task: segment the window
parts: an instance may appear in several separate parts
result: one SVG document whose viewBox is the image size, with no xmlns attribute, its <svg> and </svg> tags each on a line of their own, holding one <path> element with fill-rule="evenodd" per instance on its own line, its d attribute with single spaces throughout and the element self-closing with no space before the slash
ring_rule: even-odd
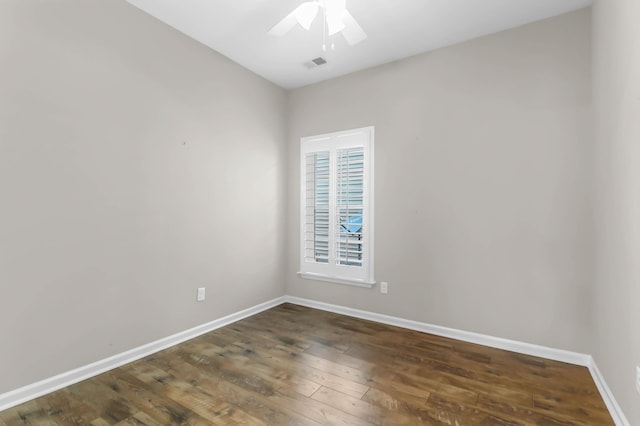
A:
<svg viewBox="0 0 640 426">
<path fill-rule="evenodd" d="M 301 142 L 301 188 L 300 273 L 303 277 L 368 287 L 374 285 L 373 272 L 373 127 L 303 138 Z"/>
</svg>

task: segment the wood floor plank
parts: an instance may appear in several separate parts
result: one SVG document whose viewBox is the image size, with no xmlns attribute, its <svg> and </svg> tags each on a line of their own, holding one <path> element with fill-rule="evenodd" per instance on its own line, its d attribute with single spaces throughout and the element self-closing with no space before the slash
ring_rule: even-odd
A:
<svg viewBox="0 0 640 426">
<path fill-rule="evenodd" d="M 290 304 L 283 304 L 176 346 L 0 413 L 0 426 L 44 425 L 51 426 L 83 425 L 100 426 L 125 425 L 361 425 L 550 425 L 614 425 L 587 368 L 496 349 Z"/>
<path fill-rule="evenodd" d="M 237 342 L 225 349 L 230 353 L 235 353 L 237 357 L 242 357 L 246 359 L 246 362 L 251 364 L 252 372 L 260 375 L 274 381 L 278 389 L 286 389 L 297 392 L 307 397 L 310 396 L 322 386 L 315 382 L 302 377 L 293 370 L 284 365 L 280 365 L 272 356 L 265 356 L 254 342 Z"/>
<path fill-rule="evenodd" d="M 311 344 L 309 341 L 300 339 L 301 333 L 284 329 L 277 329 L 274 327 L 272 322 L 258 321 L 252 322 L 246 321 L 231 327 L 234 330 L 248 334 L 254 335 L 260 338 L 279 343 L 285 346 L 296 348 L 301 352 L 307 349 Z"/>
<path fill-rule="evenodd" d="M 322 425 L 345 425 L 364 426 L 370 424 L 366 420 L 340 410 L 334 406 L 309 398 L 303 398 L 295 394 L 288 395 L 280 393 L 276 393 L 268 398 L 279 406 L 288 408 Z"/>
<path fill-rule="evenodd" d="M 311 398 L 343 411 L 363 420 L 368 424 L 380 424 L 389 425 L 408 424 L 412 421 L 401 412 L 387 410 L 368 401 L 352 397 L 326 387 L 321 387 Z"/>
<path fill-rule="evenodd" d="M 554 425 L 593 425 L 608 424 L 605 419 L 602 421 L 593 419 L 586 421 L 558 413 L 551 413 L 529 407 L 525 407 L 502 401 L 486 395 L 480 395 L 478 401 L 478 407 L 488 412 L 498 413 L 502 413 L 506 416 L 518 419 L 528 424 L 537 425 L 543 424 Z"/>
<path fill-rule="evenodd" d="M 348 355 L 343 351 L 332 346 L 324 344 L 325 343 L 316 342 L 309 347 L 305 352 L 306 353 L 323 359 L 341 364 L 351 368 L 366 371 L 372 371 L 376 366 L 375 364 L 359 358 Z"/>
<path fill-rule="evenodd" d="M 88 424 L 96 418 L 96 413 L 87 405 L 83 402 L 77 399 L 72 393 L 65 389 L 42 397 L 36 400 L 23 405 L 20 410 L 16 410 L 14 419 L 6 419 L 6 423 L 10 425 L 25 424 L 51 424 L 52 421 L 59 425 L 69 425 Z"/>
<path fill-rule="evenodd" d="M 159 392 L 173 398 L 181 398 L 187 382 L 194 382 L 193 386 L 213 398 L 214 396 L 223 397 L 227 402 L 254 417 L 270 424 L 297 424 L 304 425 L 316 423 L 311 420 L 299 415 L 287 407 L 279 407 L 269 402 L 265 397 L 264 393 L 255 392 L 255 386 L 245 386 L 234 379 L 229 381 L 219 375 L 210 375 L 198 366 L 181 359 L 172 359 L 169 372 L 173 376 L 188 378 L 185 382 L 172 382 L 167 385 L 157 381 L 149 383 Z M 154 357 L 148 362 L 165 367 L 165 360 L 160 357 Z M 176 389 L 180 383 L 181 390 Z"/>
<path fill-rule="evenodd" d="M 352 382 L 359 383 L 366 386 L 371 380 L 371 372 L 367 369 L 365 371 L 350 367 L 341 363 L 332 361 L 306 353 L 304 353 L 299 355 L 298 359 L 305 365 L 307 365 L 322 371 L 336 375 Z"/>
<path fill-rule="evenodd" d="M 473 405 L 477 403 L 478 397 L 478 393 L 457 386 L 449 385 L 445 383 L 441 383 L 434 394 L 439 396 L 443 396 L 449 399 Z"/>
<path fill-rule="evenodd" d="M 203 418 L 197 419 L 198 412 L 192 407 L 187 408 L 175 401 L 171 400 L 149 390 L 145 383 L 138 380 L 135 376 L 122 372 L 115 373 L 109 372 L 95 378 L 104 385 L 109 387 L 124 397 L 133 402 L 136 407 L 140 410 L 138 413 L 143 413 L 161 424 L 168 424 L 187 421 L 193 424 L 201 424 L 206 420 Z"/>
<path fill-rule="evenodd" d="M 399 413 L 405 418 L 409 419 L 409 424 L 421 424 L 427 421 L 427 417 L 423 414 L 426 407 L 427 398 L 421 398 L 408 394 L 402 392 L 389 389 L 381 390 L 372 387 L 362 399 L 383 409 L 383 418 L 387 417 L 389 413 Z"/>
<path fill-rule="evenodd" d="M 369 387 L 360 383 L 352 381 L 336 374 L 315 368 L 314 366 L 306 365 L 301 370 L 298 360 L 299 353 L 293 352 L 289 352 L 278 346 L 274 347 L 260 345 L 257 341 L 252 341 L 252 349 L 256 355 L 260 355 L 264 359 L 269 359 L 271 364 L 276 368 L 280 369 L 286 373 L 291 377 L 330 387 L 334 389 L 355 397 L 362 397 L 367 391 Z"/>
</svg>

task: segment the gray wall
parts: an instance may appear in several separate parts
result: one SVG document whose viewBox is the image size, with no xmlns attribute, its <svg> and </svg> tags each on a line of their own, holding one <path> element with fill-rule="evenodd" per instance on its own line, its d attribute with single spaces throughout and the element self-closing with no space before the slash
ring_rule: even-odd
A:
<svg viewBox="0 0 640 426">
<path fill-rule="evenodd" d="M 597 241 L 598 265 L 594 312 L 596 336 L 593 348 L 596 361 L 631 424 L 640 426 L 640 397 L 634 389 L 635 366 L 640 365 L 640 246 L 640 5 L 637 0 L 597 0 L 593 9 L 594 25 L 594 99 L 596 123 L 597 219 Z"/>
<path fill-rule="evenodd" d="M 285 92 L 122 1 L 86 0 L 1 0 L 0 11 L 0 393 L 100 359 L 279 296 L 283 295 L 283 245 L 286 191 Z M 200 304 L 195 301 L 196 287 L 207 286 L 208 299 Z"/>
<path fill-rule="evenodd" d="M 593 196 L 591 110 L 590 13 L 587 9 L 293 91 L 289 98 L 289 217 L 287 294 L 495 336 L 571 350 L 590 352 L 593 269 Z M 377 287 L 372 290 L 296 278 L 298 264 L 298 185 L 300 137 L 370 125 L 376 126 L 375 203 L 375 255 L 376 281 L 389 281 L 389 295 L 380 295 Z"/>
</svg>

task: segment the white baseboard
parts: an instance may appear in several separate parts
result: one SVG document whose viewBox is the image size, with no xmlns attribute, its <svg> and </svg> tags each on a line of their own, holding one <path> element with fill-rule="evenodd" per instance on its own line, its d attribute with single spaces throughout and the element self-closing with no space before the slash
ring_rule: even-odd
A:
<svg viewBox="0 0 640 426">
<path fill-rule="evenodd" d="M 157 352 L 232 323 L 279 305 L 285 301 L 285 297 L 280 297 L 232 314 L 178 333 L 113 356 L 52 377 L 17 389 L 0 395 L 0 411 L 4 410 L 49 393 L 90 378 Z"/>
<path fill-rule="evenodd" d="M 595 360 L 591 357 L 590 363 L 588 367 L 595 383 L 612 417 L 617 426 L 630 426 L 629 422 L 626 418 L 621 408 L 615 399 L 602 374 L 596 365 Z"/>
<path fill-rule="evenodd" d="M 586 367 L 590 365 L 591 355 L 557 349 L 506 339 L 424 323 L 346 307 L 289 296 L 285 296 L 285 301 L 291 303 L 341 314 L 413 330 L 486 346 L 563 362 Z"/>
</svg>

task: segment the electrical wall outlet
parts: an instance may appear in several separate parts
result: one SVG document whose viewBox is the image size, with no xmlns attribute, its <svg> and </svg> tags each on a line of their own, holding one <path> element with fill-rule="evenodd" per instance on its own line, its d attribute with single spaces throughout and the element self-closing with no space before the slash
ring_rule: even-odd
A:
<svg viewBox="0 0 640 426">
<path fill-rule="evenodd" d="M 205 288 L 198 288 L 197 291 L 197 300 L 198 302 L 206 300 L 205 299 Z"/>
<path fill-rule="evenodd" d="M 380 285 L 380 293 L 383 294 L 387 294 L 388 292 L 388 283 L 386 282 L 381 282 Z"/>
<path fill-rule="evenodd" d="M 636 379 L 635 381 L 636 385 L 636 389 L 639 394 L 640 394 L 640 366 L 636 366 Z"/>
</svg>

